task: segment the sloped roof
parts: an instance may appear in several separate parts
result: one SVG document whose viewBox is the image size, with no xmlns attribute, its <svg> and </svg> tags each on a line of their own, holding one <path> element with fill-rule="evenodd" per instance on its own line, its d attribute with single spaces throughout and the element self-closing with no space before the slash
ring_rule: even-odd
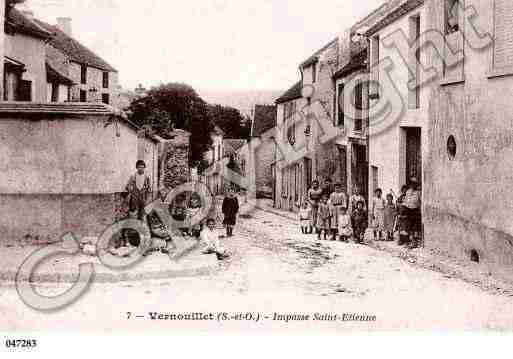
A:
<svg viewBox="0 0 513 359">
<path fill-rule="evenodd" d="M 366 31 L 365 35 L 370 36 L 392 23 L 407 13 L 411 11 L 424 4 L 424 0 L 406 0 L 397 4 L 393 2 L 389 5 L 396 5 L 387 10 L 387 15 L 375 24 L 368 30 Z"/>
<path fill-rule="evenodd" d="M 45 65 L 46 66 L 47 78 L 48 82 L 54 82 L 67 85 L 73 85 L 76 83 L 71 79 L 66 76 L 66 75 L 61 73 L 50 65 L 47 61 Z"/>
<path fill-rule="evenodd" d="M 276 106 L 272 105 L 255 105 L 254 117 L 252 125 L 252 137 L 258 137 L 267 131 L 276 126 L 276 116 L 277 118 L 276 110 Z"/>
<path fill-rule="evenodd" d="M 337 79 L 359 70 L 366 69 L 368 57 L 367 59 L 367 49 L 364 49 L 357 54 L 352 56 L 349 63 L 336 72 L 333 76 L 333 78 Z"/>
<path fill-rule="evenodd" d="M 327 49 L 338 41 L 338 38 L 336 38 L 332 40 L 327 44 L 317 51 L 300 65 L 300 69 L 311 65 L 319 60 L 319 56 Z"/>
<path fill-rule="evenodd" d="M 21 33 L 43 39 L 47 39 L 51 37 L 51 32 L 44 27 L 40 26 L 35 20 L 30 19 L 17 9 L 13 7 L 8 7 L 5 21 L 6 23 L 6 30 Z"/>
<path fill-rule="evenodd" d="M 117 72 L 117 70 L 92 51 L 75 39 L 62 31 L 56 26 L 51 25 L 37 19 L 33 19 L 37 24 L 47 30 L 51 35 L 49 43 L 54 47 L 62 52 L 75 62 L 97 68 L 101 70 L 112 72 Z"/>
<path fill-rule="evenodd" d="M 275 103 L 278 104 L 294 100 L 302 97 L 302 93 L 301 92 L 302 88 L 302 84 L 301 81 L 300 81 L 295 84 L 277 99 L 276 99 Z"/>
</svg>

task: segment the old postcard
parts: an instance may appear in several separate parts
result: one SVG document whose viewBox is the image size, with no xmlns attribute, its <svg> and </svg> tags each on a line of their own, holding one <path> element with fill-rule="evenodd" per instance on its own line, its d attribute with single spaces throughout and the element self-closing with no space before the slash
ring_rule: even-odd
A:
<svg viewBox="0 0 513 359">
<path fill-rule="evenodd" d="M 85 331 L 154 332 L 271 330 L 288 332 L 451 331 L 471 330 L 510 331 L 513 325 L 513 2 L 509 0 L 322 0 L 302 2 L 284 0 L 244 1 L 212 0 L 203 2 L 108 0 L 0 0 L 0 55 L 4 60 L 0 70 L 0 315 L 0 330 L 8 333 L 0 344 L 5 350 L 31 350 L 40 345 L 35 337 L 16 335 L 29 331 L 79 333 Z"/>
</svg>

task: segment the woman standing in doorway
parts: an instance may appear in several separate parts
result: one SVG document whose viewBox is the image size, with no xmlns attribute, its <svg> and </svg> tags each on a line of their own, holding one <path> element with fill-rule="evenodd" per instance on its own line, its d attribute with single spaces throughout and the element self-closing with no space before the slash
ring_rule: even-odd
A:
<svg viewBox="0 0 513 359">
<path fill-rule="evenodd" d="M 233 188 L 228 189 L 228 195 L 224 199 L 222 205 L 222 210 L 224 217 L 223 223 L 226 227 L 226 233 L 227 237 L 233 237 L 233 229 L 236 224 L 236 220 L 237 214 L 239 210 L 239 205 L 237 197 Z"/>
</svg>

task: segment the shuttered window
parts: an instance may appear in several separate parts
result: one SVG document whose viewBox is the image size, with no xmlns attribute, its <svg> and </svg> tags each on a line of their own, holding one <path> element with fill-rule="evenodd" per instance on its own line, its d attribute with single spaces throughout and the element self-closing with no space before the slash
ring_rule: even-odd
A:
<svg viewBox="0 0 513 359">
<path fill-rule="evenodd" d="M 494 25 L 495 39 L 493 63 L 494 69 L 500 68 L 513 67 L 513 1 L 509 0 L 495 0 L 494 19 Z"/>
</svg>

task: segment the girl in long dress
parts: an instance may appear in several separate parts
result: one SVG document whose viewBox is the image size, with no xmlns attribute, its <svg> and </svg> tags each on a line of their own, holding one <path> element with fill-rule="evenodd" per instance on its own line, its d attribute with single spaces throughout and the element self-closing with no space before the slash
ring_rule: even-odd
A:
<svg viewBox="0 0 513 359">
<path fill-rule="evenodd" d="M 338 223 L 338 219 L 342 209 L 347 209 L 348 203 L 348 199 L 346 194 L 342 188 L 342 184 L 337 182 L 335 185 L 335 191 L 330 196 L 329 201 L 332 213 L 331 214 L 331 222 L 332 240 L 336 240 L 336 236 L 339 228 Z"/>
<path fill-rule="evenodd" d="M 383 240 L 384 223 L 384 219 L 385 201 L 382 197 L 382 190 L 378 188 L 375 192 L 375 196 L 373 199 L 372 208 L 372 212 L 374 223 L 374 240 Z"/>
<path fill-rule="evenodd" d="M 323 234 L 323 239 L 327 241 L 327 235 L 330 230 L 330 220 L 331 212 L 330 207 L 328 203 L 328 198 L 325 196 L 323 196 L 318 208 L 317 219 L 316 227 L 318 232 L 318 240 L 321 240 L 321 234 Z"/>
<path fill-rule="evenodd" d="M 340 213 L 338 219 L 338 233 L 339 231 L 340 240 L 344 242 L 348 242 L 348 240 L 353 234 L 353 230 L 350 216 L 347 212 L 347 210 L 344 206 L 342 209 L 341 207 Z"/>
</svg>

